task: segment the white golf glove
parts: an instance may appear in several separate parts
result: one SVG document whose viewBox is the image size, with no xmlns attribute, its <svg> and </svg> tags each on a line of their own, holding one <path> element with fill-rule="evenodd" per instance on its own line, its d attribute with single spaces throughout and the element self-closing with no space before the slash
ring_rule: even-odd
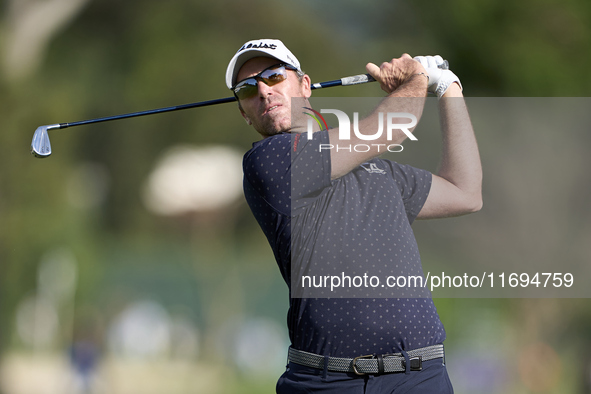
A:
<svg viewBox="0 0 591 394">
<path fill-rule="evenodd" d="M 446 63 L 441 56 L 437 55 L 435 56 L 417 56 L 413 59 L 417 61 L 426 69 L 429 78 L 428 91 L 435 94 L 440 98 L 452 83 L 457 82 L 462 90 L 462 86 L 460 80 L 451 70 L 438 68 Z"/>
</svg>

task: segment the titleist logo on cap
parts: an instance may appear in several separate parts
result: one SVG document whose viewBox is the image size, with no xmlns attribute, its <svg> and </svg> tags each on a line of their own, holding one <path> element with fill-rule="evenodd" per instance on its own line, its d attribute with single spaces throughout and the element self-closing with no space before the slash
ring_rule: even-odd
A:
<svg viewBox="0 0 591 394">
<path fill-rule="evenodd" d="M 247 45 L 245 45 L 241 48 L 240 48 L 238 52 L 240 52 L 243 50 L 253 48 L 258 49 L 262 48 L 273 49 L 273 50 L 277 48 L 277 45 L 273 44 L 267 44 L 263 42 L 262 42 L 257 45 L 258 44 L 253 44 L 251 43 Z"/>
</svg>

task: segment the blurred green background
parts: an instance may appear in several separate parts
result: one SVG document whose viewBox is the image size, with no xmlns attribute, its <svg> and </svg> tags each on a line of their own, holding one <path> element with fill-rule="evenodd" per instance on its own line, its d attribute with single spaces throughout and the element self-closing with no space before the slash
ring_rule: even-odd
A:
<svg viewBox="0 0 591 394">
<path fill-rule="evenodd" d="M 403 54 L 443 54 L 462 81 L 467 97 L 586 97 L 591 87 L 591 4 L 588 0 L 451 1 L 306 1 L 88 0 L 8 0 L 2 3 L 0 29 L 0 109 L 0 393 L 271 393 L 284 366 L 288 342 L 285 320 L 289 297 L 268 246 L 240 193 L 241 156 L 259 136 L 245 125 L 234 103 L 51 132 L 54 154 L 41 162 L 27 153 L 35 127 L 230 96 L 223 81 L 228 60 L 246 40 L 279 37 L 295 53 L 314 82 L 362 73 L 367 62 L 380 63 Z M 589 161 L 590 136 L 582 130 L 559 130 L 555 133 L 510 129 L 477 130 L 485 174 L 484 209 L 475 216 L 414 224 L 425 266 L 452 261 L 494 260 L 497 252 L 525 259 L 551 259 L 558 269 L 565 262 L 590 263 Z M 587 299 L 473 299 L 436 299 L 436 304 L 447 331 L 448 368 L 457 393 L 591 393 L 591 302 Z M 315 96 L 383 96 L 376 84 L 319 91 Z M 438 156 L 437 135 L 421 151 L 424 161 L 408 156 L 409 161 L 434 171 Z"/>
</svg>

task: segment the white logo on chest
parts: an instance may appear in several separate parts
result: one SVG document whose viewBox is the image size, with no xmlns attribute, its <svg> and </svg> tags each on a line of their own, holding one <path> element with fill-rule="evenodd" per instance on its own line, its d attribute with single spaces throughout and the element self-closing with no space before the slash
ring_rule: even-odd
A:
<svg viewBox="0 0 591 394">
<path fill-rule="evenodd" d="M 363 168 L 369 173 L 386 174 L 386 171 L 377 167 L 378 166 L 374 163 L 365 163 L 360 166 Z"/>
</svg>

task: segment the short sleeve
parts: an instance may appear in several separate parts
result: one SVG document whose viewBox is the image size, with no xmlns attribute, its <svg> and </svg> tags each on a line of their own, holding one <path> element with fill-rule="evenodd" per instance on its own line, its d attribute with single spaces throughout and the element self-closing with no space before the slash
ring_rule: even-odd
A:
<svg viewBox="0 0 591 394">
<path fill-rule="evenodd" d="M 392 173 L 393 178 L 397 184 L 400 190 L 406 212 L 410 223 L 414 221 L 421 210 L 427 198 L 430 191 L 432 180 L 432 174 L 428 171 L 416 168 L 409 165 L 405 165 L 387 160 L 383 161 L 388 163 Z"/>
</svg>

